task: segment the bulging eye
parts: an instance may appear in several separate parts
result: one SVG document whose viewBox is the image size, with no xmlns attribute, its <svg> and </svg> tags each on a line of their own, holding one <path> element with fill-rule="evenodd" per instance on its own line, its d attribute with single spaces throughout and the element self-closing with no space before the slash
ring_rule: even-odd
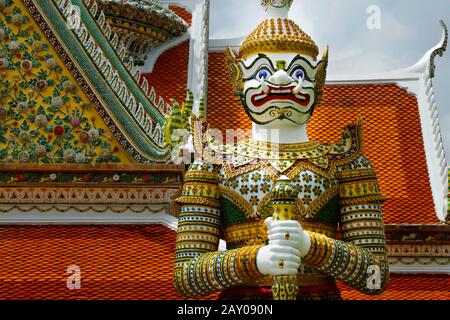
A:
<svg viewBox="0 0 450 320">
<path fill-rule="evenodd" d="M 292 72 L 292 75 L 293 79 L 298 80 L 303 80 L 305 77 L 304 71 L 302 69 L 298 68 L 296 69 Z"/>
<path fill-rule="evenodd" d="M 256 79 L 260 81 L 267 80 L 271 75 L 271 73 L 268 69 L 264 68 L 257 73 L 256 78 Z"/>
</svg>

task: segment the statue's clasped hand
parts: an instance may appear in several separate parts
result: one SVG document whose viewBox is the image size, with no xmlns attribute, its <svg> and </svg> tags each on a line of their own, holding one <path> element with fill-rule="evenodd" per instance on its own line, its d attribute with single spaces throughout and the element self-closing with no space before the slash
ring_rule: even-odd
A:
<svg viewBox="0 0 450 320">
<path fill-rule="evenodd" d="M 301 263 L 301 259 L 309 253 L 310 243 L 310 239 L 308 234 L 303 229 L 301 225 L 298 221 L 289 220 L 285 221 L 276 221 L 271 218 L 266 218 L 265 223 L 267 226 L 269 243 L 258 251 L 257 258 L 257 266 L 260 272 L 265 275 L 296 275 Z"/>
</svg>

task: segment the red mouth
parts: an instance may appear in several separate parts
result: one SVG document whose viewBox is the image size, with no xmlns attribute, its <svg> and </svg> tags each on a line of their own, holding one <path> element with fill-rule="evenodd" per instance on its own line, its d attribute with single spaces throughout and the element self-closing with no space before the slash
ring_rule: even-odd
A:
<svg viewBox="0 0 450 320">
<path fill-rule="evenodd" d="M 294 102 L 306 108 L 310 103 L 311 98 L 309 94 L 301 93 L 293 94 L 292 90 L 297 86 L 281 87 L 273 87 L 268 85 L 269 89 L 269 93 L 262 92 L 258 94 L 253 95 L 250 100 L 255 107 L 259 107 L 271 101 L 276 100 L 285 100 Z"/>
</svg>

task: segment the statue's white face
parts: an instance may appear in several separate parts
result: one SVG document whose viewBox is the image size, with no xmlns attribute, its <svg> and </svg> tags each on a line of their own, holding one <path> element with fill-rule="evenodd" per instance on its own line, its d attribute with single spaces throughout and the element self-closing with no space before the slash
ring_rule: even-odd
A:
<svg viewBox="0 0 450 320">
<path fill-rule="evenodd" d="M 286 53 L 274 53 L 270 54 L 264 54 L 254 55 L 244 60 L 237 60 L 243 75 L 243 93 L 242 100 L 247 113 L 254 123 L 274 128 L 282 126 L 295 125 L 299 125 L 307 123 L 311 116 L 316 102 L 315 80 L 317 72 L 317 65 L 302 55 Z"/>
</svg>

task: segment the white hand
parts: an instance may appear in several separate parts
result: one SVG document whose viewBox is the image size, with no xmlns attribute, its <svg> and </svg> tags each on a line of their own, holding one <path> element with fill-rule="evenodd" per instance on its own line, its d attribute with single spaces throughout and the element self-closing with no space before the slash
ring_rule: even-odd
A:
<svg viewBox="0 0 450 320">
<path fill-rule="evenodd" d="M 301 260 L 299 256 L 299 252 L 297 249 L 290 247 L 286 247 L 275 245 L 270 244 L 263 247 L 258 251 L 257 256 L 257 265 L 258 269 L 262 274 L 267 275 L 297 275 Z"/>
<path fill-rule="evenodd" d="M 263 247 L 258 251 L 257 258 L 257 267 L 262 274 L 269 275 L 296 275 L 301 262 L 301 257 L 305 256 L 309 250 L 309 246 L 310 240 L 308 235 L 302 229 L 300 223 L 293 221 L 275 221 L 271 218 L 267 218 L 265 222 L 268 228 L 269 240 L 269 244 Z"/>
<path fill-rule="evenodd" d="M 267 218 L 265 222 L 268 227 L 269 240 L 269 244 L 281 246 L 289 246 L 297 249 L 300 254 L 300 258 L 305 257 L 308 253 L 310 249 L 310 238 L 307 232 L 304 231 L 301 225 L 298 221 L 289 220 L 283 221 L 275 221 L 271 218 Z"/>
</svg>

